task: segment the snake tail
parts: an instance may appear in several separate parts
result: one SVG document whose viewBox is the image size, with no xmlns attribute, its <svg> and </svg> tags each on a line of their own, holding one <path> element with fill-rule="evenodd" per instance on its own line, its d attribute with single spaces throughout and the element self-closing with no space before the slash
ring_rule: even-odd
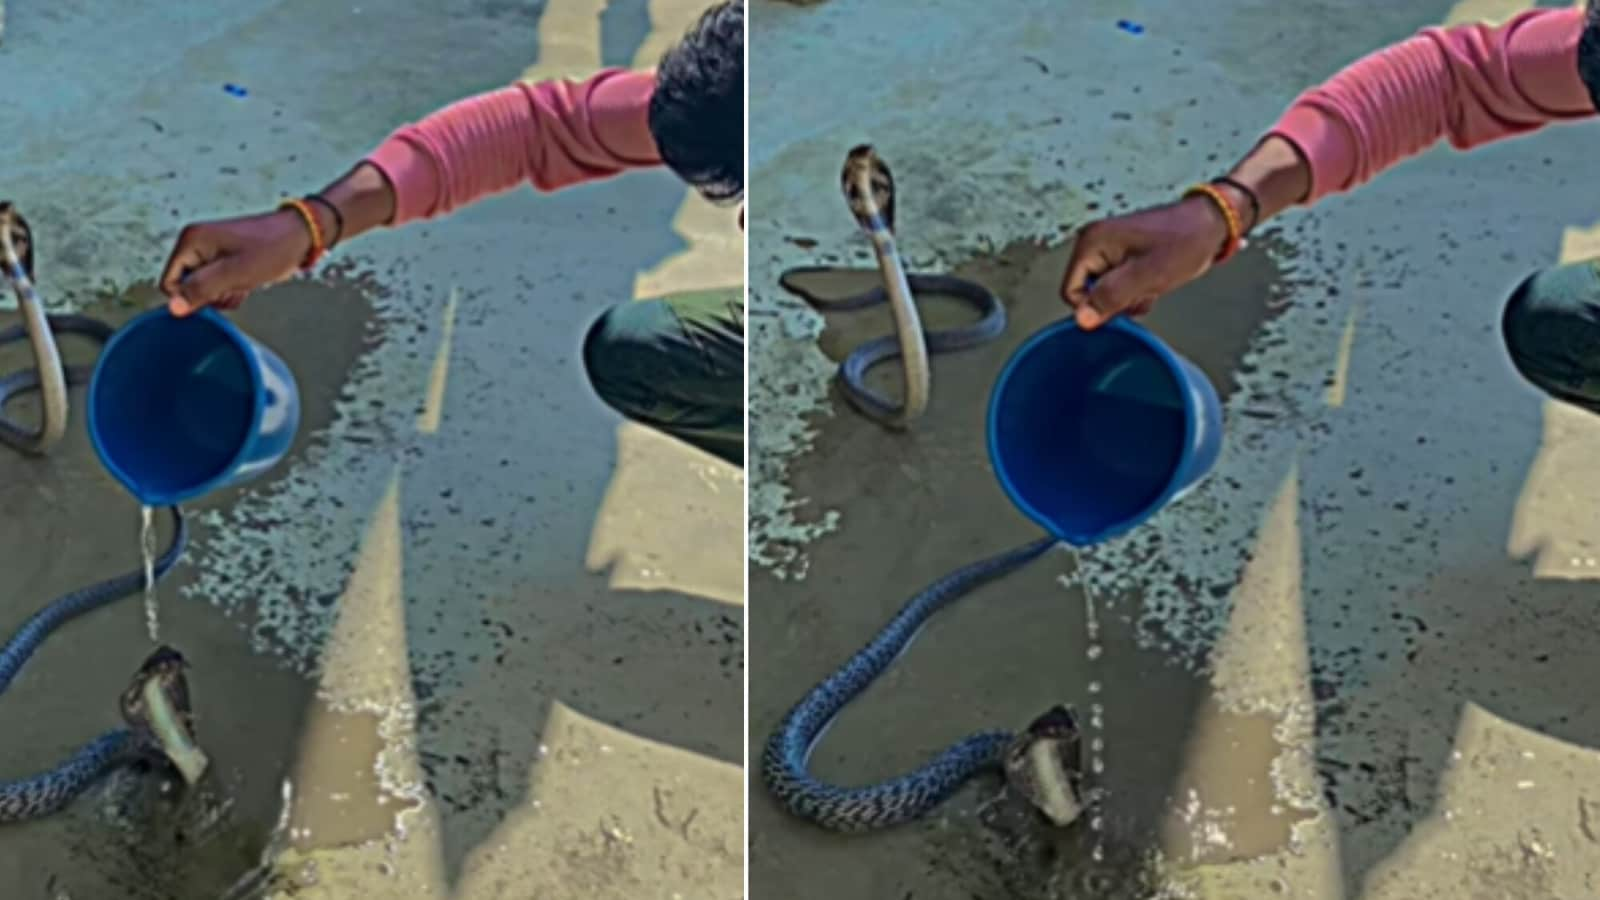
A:
<svg viewBox="0 0 1600 900">
<path fill-rule="evenodd" d="M 913 298 L 925 295 L 941 295 L 959 300 L 970 306 L 980 316 L 974 323 L 952 328 L 925 331 L 925 347 L 929 354 L 940 354 L 975 347 L 993 340 L 1002 334 L 1007 324 L 1007 313 L 999 298 L 982 285 L 958 277 L 943 275 L 908 274 L 906 282 Z M 889 426 L 899 419 L 904 407 L 866 384 L 867 373 L 878 365 L 901 357 L 902 351 L 898 335 L 884 335 L 864 342 L 845 357 L 836 371 L 836 380 L 845 399 L 859 412 L 875 422 Z M 863 309 L 889 301 L 889 292 L 883 285 L 846 297 L 826 297 L 806 288 L 804 278 L 809 275 L 833 271 L 826 267 L 799 267 L 785 271 L 779 285 L 822 312 L 843 312 Z"/>
<path fill-rule="evenodd" d="M 981 732 L 959 741 L 910 774 L 866 787 L 845 787 L 827 783 L 809 774 L 810 754 L 838 713 L 896 661 L 930 617 L 978 586 L 1001 577 L 1040 557 L 1057 543 L 1054 538 L 1046 538 L 966 566 L 942 578 L 913 597 L 871 641 L 793 707 L 767 742 L 762 759 L 762 775 L 770 792 L 791 813 L 832 831 L 855 832 L 892 827 L 922 817 L 947 799 L 974 774 L 1000 765 L 1012 733 L 1000 731 Z"/>
</svg>

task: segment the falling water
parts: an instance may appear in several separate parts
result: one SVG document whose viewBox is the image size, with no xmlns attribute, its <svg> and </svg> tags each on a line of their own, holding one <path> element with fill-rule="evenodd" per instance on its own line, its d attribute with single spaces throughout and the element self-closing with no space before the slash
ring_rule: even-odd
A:
<svg viewBox="0 0 1600 900">
<path fill-rule="evenodd" d="M 157 550 L 153 508 L 147 505 L 142 507 L 140 539 L 143 564 L 144 607 L 148 634 L 152 643 L 159 643 L 159 614 L 157 600 L 155 576 L 155 565 Z"/>
<path fill-rule="evenodd" d="M 1101 642 L 1100 624 L 1087 570 L 1087 552 L 1081 551 L 1077 555 L 1078 580 L 1082 590 L 1085 612 L 1086 654 L 1091 675 L 1087 689 L 1090 696 L 1089 717 L 1091 791 L 1088 799 L 1092 812 L 1090 827 L 1095 836 L 1093 859 L 1101 863 L 1105 856 L 1103 814 L 1107 792 L 1104 782 L 1105 760 L 1103 684 L 1094 674 L 1101 670 L 1104 648 Z"/>
</svg>

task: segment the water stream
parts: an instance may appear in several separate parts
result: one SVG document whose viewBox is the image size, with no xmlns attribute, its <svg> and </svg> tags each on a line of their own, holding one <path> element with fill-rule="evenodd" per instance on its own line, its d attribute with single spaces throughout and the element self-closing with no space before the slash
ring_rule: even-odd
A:
<svg viewBox="0 0 1600 900">
<path fill-rule="evenodd" d="M 159 644 L 159 614 L 156 589 L 155 564 L 157 554 L 156 531 L 154 524 L 154 509 L 147 505 L 141 507 L 141 522 L 140 539 L 143 567 L 144 606 L 148 635 L 152 643 Z"/>
<path fill-rule="evenodd" d="M 1104 812 L 1107 792 L 1105 786 L 1105 759 L 1103 683 L 1098 673 L 1103 669 L 1104 646 L 1101 642 L 1100 625 L 1096 606 L 1087 575 L 1088 556 L 1086 550 L 1078 550 L 1076 554 L 1077 579 L 1082 590 L 1085 614 L 1085 650 L 1091 676 L 1087 689 L 1089 696 L 1088 736 L 1089 740 L 1089 782 L 1092 786 L 1088 798 L 1091 813 L 1090 826 L 1095 838 L 1093 858 L 1098 863 L 1105 859 Z"/>
</svg>

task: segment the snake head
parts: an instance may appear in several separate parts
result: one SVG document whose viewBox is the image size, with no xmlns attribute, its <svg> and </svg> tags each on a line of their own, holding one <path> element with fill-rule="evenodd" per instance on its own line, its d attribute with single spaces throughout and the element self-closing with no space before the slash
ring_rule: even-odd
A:
<svg viewBox="0 0 1600 900">
<path fill-rule="evenodd" d="M 1041 715 L 1013 739 L 1005 751 L 1004 768 L 1007 782 L 1056 825 L 1064 827 L 1080 817 L 1085 807 L 1081 786 L 1083 774 L 1082 759 L 1082 734 L 1073 710 L 1069 706 L 1057 705 Z"/>
<path fill-rule="evenodd" d="M 869 232 L 881 229 L 892 231 L 894 227 L 895 213 L 894 209 L 895 193 L 892 173 L 871 145 L 863 144 L 852 149 L 847 156 L 841 174 L 841 187 L 848 205 L 860 226 Z"/>
<path fill-rule="evenodd" d="M 135 674 L 121 698 L 122 714 L 132 730 L 152 747 L 160 750 L 179 770 L 189 784 L 194 785 L 209 767 L 209 761 L 197 745 L 193 724 L 193 716 L 186 674 L 188 664 L 178 650 L 162 645 L 150 655 Z"/>
<path fill-rule="evenodd" d="M 5 262 L 8 276 L 13 277 L 11 270 L 14 264 L 20 264 L 23 273 L 30 281 L 33 276 L 33 252 L 34 244 L 29 225 L 10 201 L 0 201 L 0 247 L 8 243 L 10 251 L 14 251 L 15 263 L 11 259 L 11 252 L 7 252 Z"/>
</svg>

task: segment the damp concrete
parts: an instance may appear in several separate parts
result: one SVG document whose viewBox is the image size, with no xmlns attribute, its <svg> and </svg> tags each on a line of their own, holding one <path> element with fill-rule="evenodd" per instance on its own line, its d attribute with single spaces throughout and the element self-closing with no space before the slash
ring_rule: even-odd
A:
<svg viewBox="0 0 1600 900">
<path fill-rule="evenodd" d="M 846 712 L 815 755 L 818 773 L 856 783 L 899 772 L 976 727 L 1019 727 L 1053 701 L 1087 706 L 1094 681 L 1105 708 L 1105 855 L 1097 865 L 1088 828 L 1055 831 L 995 814 L 998 780 L 977 780 L 930 820 L 887 834 L 837 838 L 788 819 L 751 780 L 751 895 L 759 897 L 1288 897 L 1324 900 L 1590 896 L 1600 884 L 1592 783 L 1600 768 L 1588 640 L 1600 618 L 1591 590 L 1597 484 L 1580 459 L 1600 422 L 1547 402 L 1513 375 L 1497 339 L 1499 304 L 1531 269 L 1594 251 L 1595 210 L 1574 192 L 1594 125 L 1587 122 L 1464 155 L 1441 151 L 1410 162 L 1357 194 L 1286 216 L 1238 258 L 1161 303 L 1146 323 L 1205 370 L 1224 396 L 1227 436 L 1220 464 L 1197 490 L 1127 537 L 1074 558 L 1054 553 L 944 613 L 879 684 Z M 804 7 L 762 1 L 753 8 L 751 261 L 751 752 L 796 699 L 872 634 L 913 591 L 962 564 L 1027 540 L 1037 532 L 1003 497 L 986 462 L 981 426 L 989 389 L 1010 348 L 1063 312 L 1057 292 L 1072 229 L 1098 216 L 1160 201 L 1231 163 L 1301 90 L 1357 56 L 1430 25 L 1516 12 L 1512 3 L 1273 6 L 1232 0 L 1206 7 L 1157 2 L 924 4 L 913 39 L 889 10 L 858 0 Z M 840 354 L 890 326 L 881 311 L 821 318 L 777 284 L 790 266 L 869 266 L 871 257 L 834 187 L 845 152 L 872 141 L 896 173 L 901 247 L 913 269 L 967 273 L 998 291 L 1013 316 L 1005 337 L 981 349 L 934 358 L 930 413 L 908 435 L 889 435 L 853 413 L 829 382 Z M 1085 591 L 1101 621 L 1103 654 L 1087 659 Z M 874 53 L 849 53 L 839 43 L 870 32 Z"/>
<path fill-rule="evenodd" d="M 161 589 L 162 636 L 189 657 L 201 741 L 218 766 L 209 792 L 182 806 L 150 801 L 161 785 L 135 772 L 100 785 L 60 817 L 0 832 L 0 875 L 10 896 L 61 900 L 367 897 L 450 898 L 739 896 L 742 874 L 742 472 L 669 439 L 625 424 L 592 397 L 577 360 L 583 329 L 610 303 L 740 282 L 742 237 L 732 214 L 704 204 L 663 171 L 548 195 L 519 190 L 442 221 L 372 236 L 337 253 L 320 272 L 251 297 L 234 320 L 284 357 L 298 379 L 305 418 L 291 455 L 265 479 L 193 504 L 191 552 Z M 4 126 L 13 149 L 3 193 L 26 214 L 39 241 L 38 282 L 50 305 L 119 321 L 160 301 L 150 286 L 181 224 L 196 218 L 251 212 L 332 178 L 396 127 L 455 99 L 523 77 L 585 76 L 603 65 L 649 66 L 702 9 L 699 2 L 480 3 L 438 11 L 386 0 L 345 4 L 249 0 L 227 4 L 165 4 L 159 14 L 100 3 L 9 11 L 0 68 L 19 93 Z M 137 567 L 138 510 L 96 464 L 82 429 L 81 392 L 67 440 L 41 461 L 0 454 L 0 487 L 9 501 L 0 557 L 15 581 L 0 616 L 15 623 L 59 593 Z M 74 623 L 48 643 L 0 703 L 29 739 L 8 744 L 0 778 L 36 771 L 116 721 L 115 698 L 148 649 L 137 599 Z M 0 355 L 7 371 L 28 361 L 17 346 Z"/>
</svg>

